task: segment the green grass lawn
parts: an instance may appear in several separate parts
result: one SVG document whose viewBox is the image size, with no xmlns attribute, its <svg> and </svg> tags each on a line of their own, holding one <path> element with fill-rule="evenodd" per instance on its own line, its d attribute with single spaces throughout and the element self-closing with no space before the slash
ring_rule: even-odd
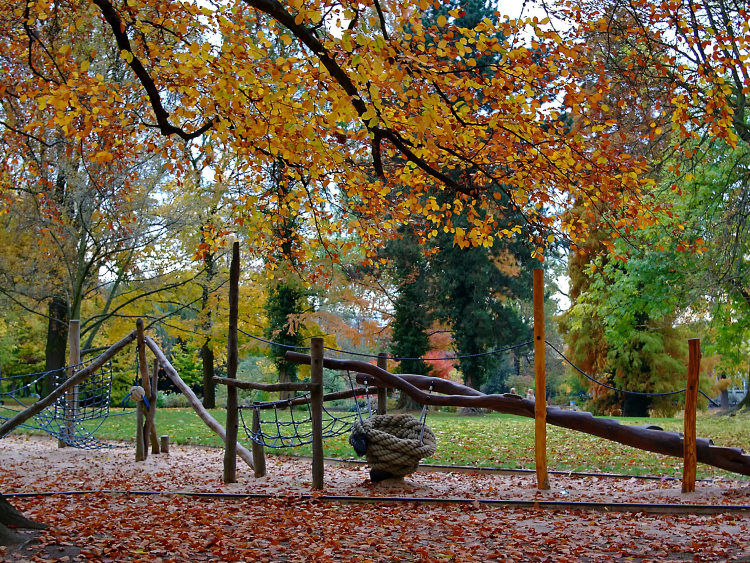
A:
<svg viewBox="0 0 750 563">
<path fill-rule="evenodd" d="M 424 463 L 534 469 L 534 420 L 496 413 L 480 417 L 463 417 L 447 413 L 428 413 L 428 423 L 438 438 L 438 450 L 434 457 L 427 459 Z M 550 470 L 607 472 L 624 473 L 636 475 L 660 475 L 681 476 L 682 460 L 638 450 L 585 434 L 550 426 L 548 428 L 548 465 Z M 223 443 L 198 417 L 192 409 L 159 409 L 157 413 L 157 428 L 160 435 L 169 434 L 172 443 L 219 447 Z M 708 414 L 699 414 L 697 421 L 698 436 L 713 439 L 716 445 L 750 448 L 750 417 L 742 416 L 718 418 Z M 133 440 L 135 435 L 135 415 L 111 417 L 106 420 L 96 436 L 103 440 Z M 351 458 L 356 456 L 347 441 L 347 435 L 325 440 L 326 456 L 341 458 Z M 682 418 L 667 419 L 619 419 L 624 424 L 656 424 L 669 431 L 682 431 Z M 698 464 L 698 478 L 732 475 L 718 469 Z M 267 454 L 311 455 L 310 445 L 293 449 L 267 450 Z M 224 410 L 215 410 L 211 413 L 220 423 L 225 424 L 226 414 Z M 240 441 L 246 445 L 250 443 L 240 428 Z M 271 411 L 265 411 L 264 417 L 272 418 Z"/>
</svg>

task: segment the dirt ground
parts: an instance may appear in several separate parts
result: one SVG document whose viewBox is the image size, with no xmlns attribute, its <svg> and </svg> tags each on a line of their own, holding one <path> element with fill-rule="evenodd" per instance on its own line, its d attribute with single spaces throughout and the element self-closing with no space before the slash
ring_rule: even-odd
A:
<svg viewBox="0 0 750 563">
<path fill-rule="evenodd" d="M 370 503 L 347 504 L 299 497 L 310 494 L 310 460 L 267 457 L 268 476 L 257 480 L 245 463 L 238 461 L 238 484 L 222 484 L 223 451 L 173 445 L 168 455 L 153 455 L 135 464 L 133 447 L 88 452 L 58 447 L 56 441 L 45 437 L 10 436 L 0 441 L 0 492 L 8 494 L 91 490 L 93 494 L 17 497 L 8 499 L 28 516 L 53 526 L 38 536 L 36 545 L 17 551 L 0 549 L 0 561 L 125 561 L 670 561 L 750 561 L 750 513 L 704 514 L 647 514 L 643 512 L 607 512 L 580 510 L 572 507 L 547 509 L 542 501 L 724 505 L 740 507 L 750 505 L 750 484 L 746 480 L 699 482 L 695 493 L 682 494 L 680 481 L 563 476 L 551 476 L 551 491 L 537 491 L 534 474 L 511 475 L 419 472 L 402 480 L 371 484 L 365 466 L 327 465 L 323 495 L 476 499 L 464 504 Z M 171 494 L 184 492 L 274 494 L 270 499 L 211 499 Z M 543 503 L 524 507 L 487 506 L 482 500 L 523 500 Z M 157 496 L 106 494 L 101 490 L 163 492 Z"/>
</svg>

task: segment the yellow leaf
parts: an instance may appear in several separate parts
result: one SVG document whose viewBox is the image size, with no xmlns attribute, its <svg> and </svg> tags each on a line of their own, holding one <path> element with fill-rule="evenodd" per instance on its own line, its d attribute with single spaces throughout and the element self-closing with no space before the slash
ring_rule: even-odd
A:
<svg viewBox="0 0 750 563">
<path fill-rule="evenodd" d="M 89 70 L 90 66 L 90 61 L 86 60 L 81 63 L 80 68 L 81 72 L 86 72 Z M 132 53 L 131 56 L 132 58 Z"/>
<path fill-rule="evenodd" d="M 440 15 L 437 20 L 437 23 L 439 27 L 445 27 L 447 23 L 447 20 L 445 16 L 444 15 Z"/>
</svg>

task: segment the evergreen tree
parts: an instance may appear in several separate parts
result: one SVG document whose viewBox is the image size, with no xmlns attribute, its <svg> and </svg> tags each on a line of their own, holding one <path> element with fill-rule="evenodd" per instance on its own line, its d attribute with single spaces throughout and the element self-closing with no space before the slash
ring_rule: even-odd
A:
<svg viewBox="0 0 750 563">
<path fill-rule="evenodd" d="M 430 375 L 430 367 L 422 358 L 430 349 L 428 330 L 433 321 L 430 309 L 430 301 L 428 271 L 428 262 L 413 230 L 409 227 L 402 227 L 399 233 L 401 238 L 389 242 L 384 253 L 390 260 L 393 276 L 398 286 L 398 294 L 393 303 L 394 309 L 394 318 L 392 324 L 392 335 L 391 354 L 396 357 L 413 358 L 418 359 L 401 361 L 398 369 L 399 373 L 408 373 L 422 375 Z M 411 410 L 419 408 L 418 404 L 402 392 L 397 408 Z"/>
<path fill-rule="evenodd" d="M 463 249 L 453 246 L 449 236 L 440 237 L 442 246 L 433 259 L 432 272 L 438 315 L 445 322 L 451 326 L 457 355 L 462 356 L 458 365 L 463 375 L 464 384 L 478 390 L 495 373 L 502 357 L 495 355 L 478 355 L 492 350 L 521 342 L 530 339 L 532 330 L 526 323 L 518 302 L 531 299 L 533 287 L 531 271 L 539 263 L 531 258 L 529 249 L 519 241 L 504 239 L 496 241 L 492 248 L 472 247 Z"/>
<path fill-rule="evenodd" d="M 281 266 L 274 281 L 269 288 L 266 310 L 268 317 L 268 326 L 265 336 L 270 340 L 288 346 L 302 346 L 301 316 L 306 310 L 306 295 L 299 281 L 293 271 L 293 266 L 300 248 L 298 216 L 292 212 L 280 213 L 276 210 L 269 210 L 273 214 L 275 237 L 282 242 L 274 259 Z M 269 171 L 272 190 L 276 192 L 279 206 L 287 207 L 291 194 L 290 183 L 294 181 L 287 173 L 285 164 L 279 159 Z M 284 356 L 288 348 L 271 345 L 270 354 L 278 371 L 280 383 L 297 381 L 298 365 L 284 360 Z M 280 398 L 284 399 L 292 396 L 292 392 L 280 392 Z"/>
<path fill-rule="evenodd" d="M 305 295 L 300 285 L 289 279 L 278 281 L 271 285 L 266 304 L 266 311 L 268 318 L 268 326 L 265 335 L 268 339 L 286 346 L 302 346 L 302 335 L 298 321 L 299 317 L 304 311 L 304 303 Z M 297 381 L 298 364 L 288 362 L 283 358 L 288 348 L 280 346 L 270 346 L 270 355 L 277 369 L 280 383 Z M 281 399 L 289 397 L 290 392 L 281 392 Z"/>
</svg>

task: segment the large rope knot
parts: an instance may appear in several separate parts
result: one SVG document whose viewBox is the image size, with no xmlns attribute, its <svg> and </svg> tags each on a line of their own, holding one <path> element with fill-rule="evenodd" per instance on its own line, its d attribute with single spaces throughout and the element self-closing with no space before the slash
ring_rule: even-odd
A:
<svg viewBox="0 0 750 563">
<path fill-rule="evenodd" d="M 355 435 L 366 434 L 366 458 L 372 470 L 370 478 L 374 481 L 392 477 L 401 477 L 415 472 L 418 468 L 420 459 L 432 456 L 436 450 L 436 438 L 432 430 L 410 414 L 396 414 L 392 415 L 375 415 L 370 418 L 354 422 L 349 440 L 354 447 Z M 420 437 L 424 428 L 421 443 Z M 378 474 L 383 478 L 377 479 Z"/>
</svg>

